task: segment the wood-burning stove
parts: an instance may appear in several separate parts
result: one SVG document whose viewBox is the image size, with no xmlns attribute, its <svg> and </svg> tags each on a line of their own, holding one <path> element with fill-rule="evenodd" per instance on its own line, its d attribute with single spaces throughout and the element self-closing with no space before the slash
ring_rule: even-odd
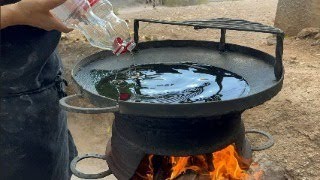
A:
<svg viewBox="0 0 320 180">
<path fill-rule="evenodd" d="M 261 104 L 275 96 L 281 90 L 284 76 L 282 61 L 283 43 L 284 33 L 279 29 L 257 23 L 236 19 L 219 18 L 209 20 L 176 22 L 178 21 L 164 21 L 140 19 L 135 21 L 135 41 L 137 45 L 135 56 L 126 55 L 119 57 L 112 56 L 112 52 L 106 51 L 95 54 L 79 62 L 72 71 L 72 76 L 81 91 L 82 95 L 74 95 L 61 99 L 60 104 L 66 111 L 85 113 L 96 113 L 115 112 L 115 119 L 112 129 L 112 137 L 107 146 L 106 155 L 98 157 L 106 159 L 110 170 L 101 174 L 91 175 L 84 175 L 75 169 L 76 162 L 86 157 L 79 157 L 74 160 L 71 166 L 73 171 L 77 176 L 89 178 L 96 178 L 108 175 L 112 173 L 119 179 L 129 179 L 133 178 L 142 160 L 149 155 L 153 155 L 157 157 L 207 155 L 233 144 L 238 155 L 242 158 L 242 162 L 249 164 L 252 156 L 252 150 L 260 150 L 272 146 L 272 141 L 268 142 L 265 146 L 252 148 L 245 135 L 244 125 L 240 114 L 245 110 Z M 99 95 L 95 89 L 96 82 L 103 77 L 92 76 L 92 70 L 111 70 L 129 67 L 135 64 L 174 63 L 181 63 L 184 62 L 192 62 L 202 64 L 207 64 L 224 69 L 240 75 L 247 81 L 250 87 L 250 92 L 242 97 L 220 101 L 175 104 L 159 103 L 129 102 Z M 195 29 L 216 28 L 221 29 L 221 38 L 219 43 L 204 41 L 175 40 L 155 41 L 139 43 L 139 22 L 143 22 L 174 25 L 191 26 Z M 250 31 L 275 34 L 277 38 L 276 55 L 275 57 L 255 49 L 226 43 L 226 30 Z M 71 106 L 69 102 L 81 96 L 87 98 L 99 108 L 86 108 Z M 249 131 L 253 132 L 264 133 L 259 131 Z"/>
</svg>

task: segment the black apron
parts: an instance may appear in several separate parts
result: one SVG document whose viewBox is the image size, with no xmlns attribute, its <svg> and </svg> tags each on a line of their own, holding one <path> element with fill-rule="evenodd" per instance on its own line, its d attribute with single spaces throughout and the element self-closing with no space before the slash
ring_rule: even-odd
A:
<svg viewBox="0 0 320 180">
<path fill-rule="evenodd" d="M 58 100 L 65 95 L 63 89 L 63 81 L 60 76 L 61 72 L 61 62 L 55 50 L 60 38 L 60 33 L 56 31 L 49 32 L 28 26 L 13 26 L 1 30 L 0 73 L 0 180 L 17 180 L 21 179 L 42 180 L 63 180 L 70 179 L 71 175 L 69 165 L 70 162 L 77 154 L 72 138 L 67 128 L 66 113 L 60 109 Z M 0 4 L 9 3 L 1 0 Z"/>
</svg>

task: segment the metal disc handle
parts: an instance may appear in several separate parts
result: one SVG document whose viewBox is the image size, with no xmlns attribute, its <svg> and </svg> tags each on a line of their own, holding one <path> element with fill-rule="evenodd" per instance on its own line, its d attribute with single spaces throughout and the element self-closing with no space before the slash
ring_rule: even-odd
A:
<svg viewBox="0 0 320 180">
<path fill-rule="evenodd" d="M 246 134 L 259 134 L 267 138 L 268 140 L 264 144 L 256 146 L 252 146 L 251 144 L 251 149 L 254 151 L 259 151 L 263 150 L 268 149 L 274 145 L 274 140 L 272 136 L 268 133 L 267 132 L 255 129 L 250 129 L 245 131 Z"/>
<path fill-rule="evenodd" d="M 92 154 L 86 154 L 84 155 L 75 157 L 72 161 L 70 165 L 70 168 L 73 174 L 78 177 L 80 178 L 87 179 L 98 179 L 103 178 L 112 174 L 111 170 L 109 170 L 96 174 L 86 174 L 79 171 L 76 168 L 77 163 L 84 159 L 90 158 L 94 158 L 99 159 L 106 160 L 106 155 Z"/>
<path fill-rule="evenodd" d="M 118 105 L 109 107 L 97 108 L 99 107 L 91 108 L 79 107 L 71 105 L 68 103 L 74 100 L 78 99 L 82 97 L 82 95 L 78 94 L 74 94 L 76 95 L 71 95 L 63 98 L 59 101 L 61 108 L 69 112 L 81 113 L 86 114 L 95 114 L 106 113 L 115 112 L 119 111 L 119 107 Z"/>
</svg>

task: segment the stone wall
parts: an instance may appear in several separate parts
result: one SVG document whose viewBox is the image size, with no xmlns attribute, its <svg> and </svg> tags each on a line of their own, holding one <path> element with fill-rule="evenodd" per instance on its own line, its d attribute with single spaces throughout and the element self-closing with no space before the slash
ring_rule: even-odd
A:
<svg viewBox="0 0 320 180">
<path fill-rule="evenodd" d="M 277 11 L 276 15 L 275 26 L 285 31 L 286 35 L 293 36 L 300 32 L 303 29 L 307 27 L 320 27 L 320 0 L 279 0 L 278 5 Z"/>
</svg>

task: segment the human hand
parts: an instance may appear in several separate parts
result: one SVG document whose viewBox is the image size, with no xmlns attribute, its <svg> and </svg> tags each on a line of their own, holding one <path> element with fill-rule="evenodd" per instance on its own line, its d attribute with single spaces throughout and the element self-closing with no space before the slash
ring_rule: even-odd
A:
<svg viewBox="0 0 320 180">
<path fill-rule="evenodd" d="M 2 18 L 6 19 L 5 25 L 9 26 L 14 25 L 27 25 L 40 28 L 48 31 L 52 30 L 56 30 L 67 33 L 73 30 L 67 27 L 59 20 L 50 13 L 50 10 L 64 3 L 67 0 L 22 0 L 19 2 L 14 4 L 3 6 L 1 8 L 1 14 L 6 17 L 1 16 L 1 22 L 3 22 Z M 1 28 L 5 28 L 2 25 Z M 2 12 L 4 10 L 6 12 Z"/>
</svg>

